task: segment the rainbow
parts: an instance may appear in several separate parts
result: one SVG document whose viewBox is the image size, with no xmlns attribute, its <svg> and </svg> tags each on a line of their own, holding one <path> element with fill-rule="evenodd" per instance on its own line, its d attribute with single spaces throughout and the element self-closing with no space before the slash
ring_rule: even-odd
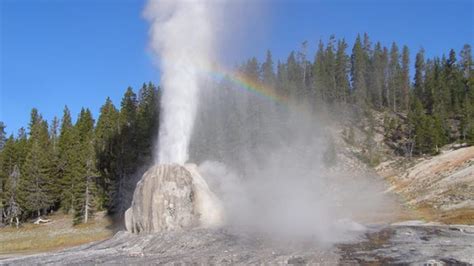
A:
<svg viewBox="0 0 474 266">
<path fill-rule="evenodd" d="M 229 82 L 235 85 L 239 88 L 260 96 L 262 98 L 273 101 L 280 104 L 287 105 L 289 104 L 289 100 L 286 96 L 278 94 L 276 90 L 273 87 L 265 85 L 260 82 L 256 81 L 244 76 L 243 74 L 233 71 L 223 70 L 222 68 L 211 67 L 207 73 L 212 79 L 220 81 L 224 80 Z"/>
</svg>

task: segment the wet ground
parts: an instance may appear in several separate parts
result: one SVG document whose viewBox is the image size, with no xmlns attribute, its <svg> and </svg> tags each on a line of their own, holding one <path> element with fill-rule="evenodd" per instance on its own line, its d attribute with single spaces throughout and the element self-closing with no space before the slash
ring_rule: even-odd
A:
<svg viewBox="0 0 474 266">
<path fill-rule="evenodd" d="M 474 226 L 460 226 L 435 225 L 412 223 L 405 223 L 405 224 L 386 226 L 379 228 L 371 228 L 365 235 L 363 240 L 358 242 L 338 245 L 341 256 L 340 262 L 350 264 L 403 264 L 426 265 L 472 265 L 474 262 Z"/>
<path fill-rule="evenodd" d="M 456 226 L 425 224 L 415 222 L 400 224 L 369 226 L 366 232 L 350 243 L 331 245 L 324 245 L 306 242 L 288 242 L 283 245 L 267 241 L 250 234 L 233 234 L 223 230 L 213 230 L 197 229 L 186 232 L 177 232 L 138 236 L 123 232 L 119 232 L 111 239 L 58 252 L 4 259 L 0 260 L 0 264 L 24 265 L 41 264 L 60 264 L 79 265 L 102 264 L 197 264 L 285 264 L 300 265 L 311 264 L 330 265 L 341 264 L 345 265 L 364 264 L 376 265 L 395 264 L 438 265 L 474 265 L 474 226 Z"/>
</svg>

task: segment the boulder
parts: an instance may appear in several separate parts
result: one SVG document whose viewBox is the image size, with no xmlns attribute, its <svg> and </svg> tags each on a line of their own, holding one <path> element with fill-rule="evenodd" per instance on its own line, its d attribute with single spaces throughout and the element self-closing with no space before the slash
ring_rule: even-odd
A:
<svg viewBox="0 0 474 266">
<path fill-rule="evenodd" d="M 133 197 L 131 207 L 125 212 L 125 224 L 128 231 L 134 233 L 153 233 L 172 230 L 180 230 L 195 227 L 211 227 L 220 225 L 222 223 L 223 215 L 222 205 L 218 199 L 210 190 L 206 182 L 199 174 L 196 166 L 190 164 L 183 166 L 175 164 L 164 164 L 151 167 L 143 176 L 137 184 Z"/>
</svg>

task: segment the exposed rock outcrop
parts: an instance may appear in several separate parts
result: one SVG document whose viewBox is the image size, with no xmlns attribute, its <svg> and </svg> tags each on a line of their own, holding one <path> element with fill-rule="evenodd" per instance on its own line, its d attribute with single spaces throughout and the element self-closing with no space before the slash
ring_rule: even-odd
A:
<svg viewBox="0 0 474 266">
<path fill-rule="evenodd" d="M 379 165 L 377 169 L 380 175 L 384 176 L 391 184 L 391 189 L 401 195 L 407 202 L 411 206 L 417 207 L 431 211 L 435 219 L 451 223 L 462 223 L 473 224 L 474 214 L 474 147 L 464 147 L 466 148 L 443 150 L 441 154 L 427 158 L 420 158 L 411 163 L 412 165 L 406 168 L 407 162 L 403 160 L 388 161 Z"/>
<path fill-rule="evenodd" d="M 199 174 L 195 165 L 190 165 L 182 166 L 175 164 L 168 164 L 166 165 L 156 165 L 152 167 L 146 172 L 138 183 L 134 193 L 133 200 L 131 206 L 125 213 L 125 224 L 128 231 L 134 233 L 152 233 L 164 231 L 177 230 L 201 226 L 206 227 L 218 226 L 222 223 L 223 215 L 221 204 L 218 199 L 209 189 L 206 182 Z"/>
</svg>

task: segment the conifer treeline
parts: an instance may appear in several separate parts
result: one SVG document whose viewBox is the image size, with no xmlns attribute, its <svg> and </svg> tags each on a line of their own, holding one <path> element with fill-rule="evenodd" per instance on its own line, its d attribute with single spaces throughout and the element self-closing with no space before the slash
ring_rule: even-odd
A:
<svg viewBox="0 0 474 266">
<path fill-rule="evenodd" d="M 348 106 L 365 110 L 373 109 L 387 113 L 384 123 L 386 138 L 401 155 L 436 154 L 442 145 L 458 141 L 474 145 L 474 77 L 471 48 L 468 44 L 463 47 L 458 58 L 454 50 L 450 51 L 448 57 L 426 59 L 422 48 L 416 55 L 414 78 L 410 77 L 409 49 L 405 45 L 401 49 L 395 42 L 388 49 L 379 42 L 372 44 L 367 34 L 356 38 L 351 54 L 347 53 L 348 45 L 344 39 L 337 40 L 332 35 L 327 43 L 320 41 L 313 61 L 307 54 L 307 42 L 303 43 L 299 51 L 290 53 L 286 61 L 275 64 L 270 51 L 261 65 L 254 56 L 239 68 L 240 73 L 255 82 L 264 84 L 282 96 L 317 107 L 323 105 Z M 128 197 L 136 182 L 135 175 L 151 161 L 154 137 L 158 130 L 159 113 L 159 90 L 152 83 L 143 85 L 138 96 L 128 87 L 118 110 L 108 98 L 95 122 L 89 109 L 82 109 L 77 120 L 74 124 L 67 106 L 60 120 L 56 118 L 48 124 L 36 109 L 32 110 L 28 130 L 21 129 L 16 137 L 5 137 L 4 126 L 0 121 L 0 223 L 13 223 L 60 209 L 74 214 L 76 223 L 86 222 L 96 210 L 105 209 L 112 213 L 122 214 L 125 209 Z"/>
<path fill-rule="evenodd" d="M 108 97 L 101 109 L 96 124 L 89 109 L 82 109 L 75 124 L 66 105 L 61 119 L 54 118 L 49 125 L 36 108 L 32 110 L 28 130 L 20 129 L 18 135 L 6 138 L 4 131 L 5 126 L 1 123 L 0 184 L 0 223 L 16 224 L 26 219 L 38 217 L 52 211 L 61 209 L 66 213 L 74 213 L 74 223 L 87 222 L 97 210 L 106 209 L 111 213 L 123 213 L 125 192 L 134 184 L 132 178 L 139 168 L 149 163 L 152 157 L 153 135 L 157 132 L 159 111 L 158 104 L 159 90 L 150 82 L 142 86 L 137 97 L 132 88 L 128 88 L 121 101 L 120 109 L 117 109 Z"/>
<path fill-rule="evenodd" d="M 285 62 L 278 62 L 274 73 L 272 55 L 268 52 L 264 63 L 260 64 L 255 57 L 247 61 L 240 69 L 243 74 L 258 82 L 274 88 L 277 93 L 299 102 L 304 100 L 314 107 L 323 104 L 340 106 L 347 105 L 364 110 L 384 111 L 389 114 L 385 119 L 386 139 L 400 155 L 425 154 L 436 154 L 442 145 L 456 141 L 474 145 L 474 73 L 471 48 L 468 44 L 463 46 L 459 57 L 452 48 L 446 59 L 445 55 L 426 60 L 422 47 L 416 55 L 415 70 L 413 81 L 410 76 L 410 52 L 407 46 L 400 48 L 394 41 L 388 49 L 379 42 L 373 44 L 366 33 L 362 36 L 357 36 L 350 55 L 347 54 L 348 45 L 344 39 L 337 40 L 332 35 L 326 44 L 320 41 L 313 61 L 309 61 L 306 53 L 307 45 L 305 41 L 298 52 L 291 52 Z"/>
</svg>

